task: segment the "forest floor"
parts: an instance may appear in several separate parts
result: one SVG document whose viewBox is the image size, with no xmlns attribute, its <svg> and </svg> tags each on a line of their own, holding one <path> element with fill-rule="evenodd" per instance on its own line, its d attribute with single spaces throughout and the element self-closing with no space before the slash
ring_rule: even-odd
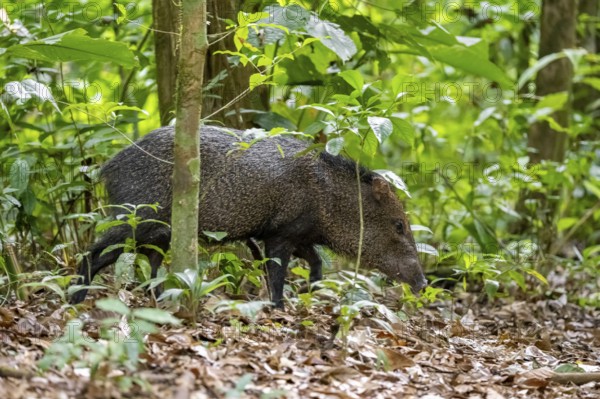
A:
<svg viewBox="0 0 600 399">
<path fill-rule="evenodd" d="M 52 295 L 39 293 L 28 303 L 17 302 L 0 305 L 0 398 L 114 398 L 127 397 L 164 398 L 388 398 L 396 397 L 409 398 L 600 398 L 600 310 L 585 309 L 567 302 L 565 294 L 519 300 L 505 299 L 489 302 L 479 294 L 459 294 L 453 301 L 413 311 L 408 319 L 401 320 L 372 308 L 362 310 L 345 336 L 339 335 L 333 308 L 329 306 L 261 312 L 252 324 L 246 317 L 225 312 L 214 314 L 205 311 L 195 326 L 164 327 L 146 337 L 146 352 L 140 355 L 143 361 L 136 372 L 127 372 L 105 361 L 96 370 L 68 365 L 60 371 L 39 372 L 37 364 L 45 348 L 63 334 L 67 320 L 73 318 L 73 307 L 63 306 Z M 91 326 L 107 315 L 105 311 L 82 306 L 78 317 Z M 135 307 L 146 299 L 129 296 L 130 306 Z"/>
</svg>

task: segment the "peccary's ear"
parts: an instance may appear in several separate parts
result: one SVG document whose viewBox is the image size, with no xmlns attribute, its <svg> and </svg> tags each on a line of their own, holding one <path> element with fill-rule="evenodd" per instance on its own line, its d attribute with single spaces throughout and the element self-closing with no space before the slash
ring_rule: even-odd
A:
<svg viewBox="0 0 600 399">
<path fill-rule="evenodd" d="M 379 201 L 383 199 L 392 195 L 390 187 L 388 182 L 384 178 L 380 177 L 374 177 L 372 183 L 373 194 L 376 200 Z"/>
</svg>

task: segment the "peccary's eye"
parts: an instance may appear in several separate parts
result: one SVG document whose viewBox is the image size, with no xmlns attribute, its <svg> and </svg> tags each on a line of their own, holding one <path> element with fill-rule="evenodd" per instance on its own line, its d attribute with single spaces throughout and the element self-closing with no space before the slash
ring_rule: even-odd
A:
<svg viewBox="0 0 600 399">
<path fill-rule="evenodd" d="M 404 234 L 404 225 L 403 221 L 400 221 L 396 222 L 396 229 L 397 233 L 401 235 Z"/>
</svg>

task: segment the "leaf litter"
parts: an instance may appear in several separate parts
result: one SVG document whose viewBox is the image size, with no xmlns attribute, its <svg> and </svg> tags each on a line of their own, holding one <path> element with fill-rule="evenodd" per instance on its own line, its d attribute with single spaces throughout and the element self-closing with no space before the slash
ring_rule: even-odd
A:
<svg viewBox="0 0 600 399">
<path fill-rule="evenodd" d="M 410 312 L 407 321 L 389 318 L 382 322 L 381 313 L 363 309 L 345 336 L 339 331 L 332 306 L 316 305 L 310 308 L 289 306 L 286 312 L 266 310 L 258 313 L 254 322 L 235 312 L 201 312 L 195 325 L 161 327 L 159 331 L 147 335 L 139 369 L 134 372 L 102 362 L 91 381 L 91 369 L 68 365 L 61 369 L 39 372 L 37 362 L 49 346 L 62 335 L 68 320 L 77 316 L 72 308 L 61 306 L 58 299 L 41 295 L 26 303 L 17 301 L 0 306 L 0 398 L 114 398 L 143 396 L 147 398 L 416 398 L 600 398 L 600 311 L 550 299 L 522 300 L 499 299 L 491 303 L 481 303 L 480 295 L 460 293 L 453 302 L 442 302 Z M 96 309 L 78 315 L 87 322 L 90 339 L 99 337 L 93 325 L 110 314 Z M 124 387 L 119 382 L 125 374 L 135 378 L 136 384 Z"/>
</svg>

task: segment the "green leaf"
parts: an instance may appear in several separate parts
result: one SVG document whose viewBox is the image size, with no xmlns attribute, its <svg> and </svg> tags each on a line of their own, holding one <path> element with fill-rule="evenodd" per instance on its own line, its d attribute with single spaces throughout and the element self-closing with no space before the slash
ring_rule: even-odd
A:
<svg viewBox="0 0 600 399">
<path fill-rule="evenodd" d="M 202 233 L 208 237 L 215 240 L 216 241 L 220 241 L 224 239 L 228 234 L 227 232 L 219 232 L 203 231 Z"/>
<path fill-rule="evenodd" d="M 431 234 L 433 234 L 433 233 L 430 228 L 427 227 L 422 225 L 415 224 L 411 224 L 411 230 L 412 232 L 421 231 L 425 231 Z"/>
<path fill-rule="evenodd" d="M 250 76 L 249 81 L 249 86 L 250 90 L 252 90 L 257 87 L 263 84 L 268 80 L 269 76 L 270 75 L 264 75 L 260 73 L 255 73 Z"/>
<path fill-rule="evenodd" d="M 569 228 L 575 224 L 580 219 L 572 217 L 568 217 L 566 218 L 562 218 L 558 221 L 557 225 L 557 229 L 560 233 L 561 232 Z"/>
<path fill-rule="evenodd" d="M 381 169 L 377 170 L 374 170 L 374 172 L 380 175 L 384 178 L 391 184 L 398 189 L 402 190 L 410 199 L 411 197 L 408 188 L 403 179 L 393 172 L 388 170 Z"/>
<path fill-rule="evenodd" d="M 4 87 L 4 92 L 6 96 L 15 101 L 17 105 L 24 105 L 28 100 L 32 99 L 40 103 L 48 102 L 52 104 L 55 109 L 60 113 L 61 112 L 50 90 L 47 86 L 32 79 L 24 79 L 22 82 L 14 81 L 7 83 Z"/>
<path fill-rule="evenodd" d="M 417 252 L 435 256 L 439 256 L 439 253 L 436 248 L 428 244 L 422 243 L 416 243 Z"/>
<path fill-rule="evenodd" d="M 113 298 L 107 298 L 101 299 L 96 301 L 96 308 L 107 311 L 113 311 L 118 313 L 122 315 L 128 315 L 130 312 L 130 308 L 121 301 L 117 299 Z"/>
<path fill-rule="evenodd" d="M 600 199 L 600 187 L 597 182 L 595 185 L 593 182 L 589 180 L 585 180 L 583 183 L 583 184 L 587 191 L 588 191 L 593 194 Z"/>
<path fill-rule="evenodd" d="M 119 15 L 117 18 L 117 24 L 121 24 L 126 18 L 127 14 L 127 11 L 124 5 L 115 2 L 114 5 L 117 9 L 119 13 Z"/>
<path fill-rule="evenodd" d="M 513 83 L 510 78 L 506 75 L 504 71 L 487 59 L 482 57 L 473 49 L 460 45 L 454 45 L 452 46 L 436 46 L 429 49 L 434 58 L 442 62 L 460 69 L 471 74 L 481 76 L 498 83 L 503 89 L 512 89 Z"/>
<path fill-rule="evenodd" d="M 394 133 L 398 134 L 400 139 L 412 147 L 414 146 L 415 132 L 412 124 L 405 120 L 395 117 L 390 118 L 393 125 Z"/>
<path fill-rule="evenodd" d="M 134 318 L 138 318 L 142 319 L 158 324 L 166 324 L 177 325 L 181 324 L 181 321 L 170 313 L 166 311 L 160 309 L 152 308 L 141 308 L 133 310 L 132 315 Z"/>
<path fill-rule="evenodd" d="M 535 106 L 536 110 L 540 110 L 548 108 L 554 111 L 562 109 L 568 101 L 569 96 L 567 92 L 559 92 L 555 93 L 549 94 L 543 97 L 543 99 L 538 102 Z"/>
<path fill-rule="evenodd" d="M 584 369 L 575 364 L 561 364 L 554 369 L 554 372 L 559 373 L 585 373 Z"/>
<path fill-rule="evenodd" d="M 341 77 L 351 86 L 355 89 L 361 92 L 364 85 L 364 79 L 362 75 L 359 71 L 355 70 L 345 70 L 347 71 L 340 72 L 339 75 Z"/>
<path fill-rule="evenodd" d="M 522 88 L 524 84 L 535 76 L 537 72 L 552 62 L 561 58 L 565 57 L 565 53 L 559 52 L 561 53 L 553 53 L 546 56 L 540 59 L 532 66 L 524 71 L 519 78 L 517 85 L 518 90 Z"/>
<path fill-rule="evenodd" d="M 546 278 L 538 272 L 536 270 L 530 269 L 524 269 L 524 271 L 528 274 L 533 276 L 546 285 L 548 285 L 548 282 Z"/>
<path fill-rule="evenodd" d="M 7 49 L 6 54 L 12 56 L 43 61 L 54 62 L 81 61 L 91 61 L 108 62 L 128 68 L 132 68 L 139 65 L 134 53 L 128 47 L 126 43 L 109 41 L 104 39 L 94 39 L 87 36 L 87 32 L 83 29 L 76 29 L 64 33 L 38 40 L 12 46 Z"/>
<path fill-rule="evenodd" d="M 325 150 L 329 153 L 333 155 L 337 155 L 343 150 L 344 146 L 344 138 L 342 137 L 338 137 L 327 141 L 325 148 Z"/>
<path fill-rule="evenodd" d="M 308 20 L 305 28 L 308 34 L 314 37 L 321 39 L 321 43 L 335 53 L 343 62 L 347 61 L 356 54 L 357 50 L 356 46 L 352 40 L 338 25 L 328 21 L 321 20 L 315 15 Z"/>
<path fill-rule="evenodd" d="M 369 116 L 367 119 L 369 125 L 373 131 L 379 142 L 382 143 L 392 134 L 393 130 L 393 125 L 390 119 L 382 117 L 373 116 Z"/>
<path fill-rule="evenodd" d="M 485 290 L 487 295 L 491 298 L 495 297 L 496 294 L 499 288 L 499 282 L 495 280 L 486 279 L 485 282 Z"/>
<path fill-rule="evenodd" d="M 295 267 L 291 269 L 291 271 L 292 273 L 301 277 L 306 280 L 308 280 L 310 275 L 310 271 L 302 267 Z"/>
<path fill-rule="evenodd" d="M 525 283 L 525 279 L 523 274 L 515 270 L 509 270 L 507 273 L 512 280 L 517 283 L 517 284 L 523 291 L 527 291 L 527 287 Z"/>
<path fill-rule="evenodd" d="M 10 174 L 10 186 L 17 191 L 15 191 L 15 195 L 18 197 L 24 192 L 28 185 L 30 176 L 29 175 L 29 164 L 23 159 L 16 159 L 11 166 L 9 174 Z"/>
</svg>

